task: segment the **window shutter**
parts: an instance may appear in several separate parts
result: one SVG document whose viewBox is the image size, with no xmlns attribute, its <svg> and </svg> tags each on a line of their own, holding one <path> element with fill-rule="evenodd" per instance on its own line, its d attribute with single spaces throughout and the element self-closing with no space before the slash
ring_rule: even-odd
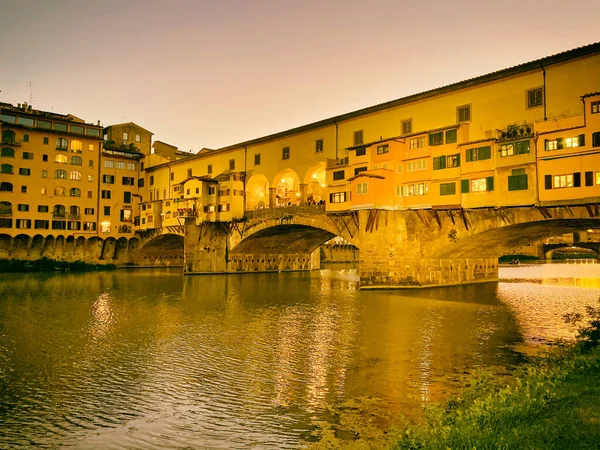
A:
<svg viewBox="0 0 600 450">
<path fill-rule="evenodd" d="M 563 138 L 557 138 L 557 149 L 563 149 L 563 147 L 564 149 Z"/>
<path fill-rule="evenodd" d="M 487 184 L 487 191 L 493 191 L 494 189 L 494 177 L 492 176 L 486 178 Z"/>
<path fill-rule="evenodd" d="M 592 145 L 593 147 L 597 147 L 600 146 L 600 132 L 596 132 L 592 134 Z"/>
<path fill-rule="evenodd" d="M 545 139 L 544 142 L 544 148 L 547 152 L 549 150 L 548 147 L 548 139 Z"/>
<path fill-rule="evenodd" d="M 585 146 L 585 134 L 580 134 L 579 136 L 579 140 L 578 144 L 580 147 Z"/>
<path fill-rule="evenodd" d="M 457 167 L 460 166 L 460 161 L 461 157 L 460 153 L 456 155 L 456 165 Z"/>
<path fill-rule="evenodd" d="M 433 134 L 429 134 L 429 146 L 433 146 L 434 144 L 434 136 Z"/>
<path fill-rule="evenodd" d="M 545 189 L 547 190 L 552 189 L 552 175 L 545 175 L 545 179 L 544 177 L 545 183 Z"/>
<path fill-rule="evenodd" d="M 467 179 L 468 180 L 461 180 L 461 193 L 468 193 L 469 191 L 469 182 L 471 182 Z"/>
<path fill-rule="evenodd" d="M 473 161 L 473 153 L 474 149 L 467 149 L 466 152 L 466 162 L 470 162 Z"/>
<path fill-rule="evenodd" d="M 330 198 L 329 202 L 332 203 L 333 203 L 333 194 L 330 194 Z"/>
<path fill-rule="evenodd" d="M 593 172 L 591 171 L 587 171 L 589 172 L 585 172 L 585 186 L 593 186 Z"/>
<path fill-rule="evenodd" d="M 576 187 L 581 187 L 581 173 L 579 172 L 575 172 L 577 173 L 573 173 L 573 186 Z"/>
<path fill-rule="evenodd" d="M 479 155 L 478 159 L 480 160 L 487 159 L 491 159 L 491 148 L 490 146 L 486 146 L 479 149 Z"/>
<path fill-rule="evenodd" d="M 517 190 L 516 183 L 517 185 L 516 180 L 517 176 L 508 176 L 508 190 L 510 191 L 514 190 Z"/>
</svg>

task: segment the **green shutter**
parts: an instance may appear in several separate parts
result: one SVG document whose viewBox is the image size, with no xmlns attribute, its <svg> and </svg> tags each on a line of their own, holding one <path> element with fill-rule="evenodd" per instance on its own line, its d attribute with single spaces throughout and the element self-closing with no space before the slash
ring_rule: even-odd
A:
<svg viewBox="0 0 600 450">
<path fill-rule="evenodd" d="M 433 134 L 429 134 L 429 146 L 433 146 L 434 144 L 434 136 Z"/>
<path fill-rule="evenodd" d="M 468 193 L 469 191 L 469 182 L 471 182 L 467 179 L 468 180 L 461 180 L 461 193 Z"/>
<path fill-rule="evenodd" d="M 478 149 L 478 159 L 481 160 L 491 159 L 491 146 L 487 146 Z"/>
<path fill-rule="evenodd" d="M 545 189 L 547 190 L 552 189 L 552 175 L 545 175 Z"/>
<path fill-rule="evenodd" d="M 564 147 L 563 138 L 557 138 L 557 149 L 563 149 Z"/>
<path fill-rule="evenodd" d="M 581 187 L 581 173 L 579 172 L 575 172 L 577 173 L 573 173 L 573 186 L 576 187 Z"/>
<path fill-rule="evenodd" d="M 433 170 L 437 170 L 444 169 L 446 166 L 446 156 L 442 156 L 438 157 L 434 157 L 433 160 Z"/>
<path fill-rule="evenodd" d="M 509 176 L 508 179 L 508 189 L 509 191 L 518 190 L 518 176 Z"/>
<path fill-rule="evenodd" d="M 579 140 L 578 145 L 581 147 L 585 146 L 585 134 L 580 134 L 579 136 Z"/>
<path fill-rule="evenodd" d="M 493 191 L 494 189 L 494 177 L 492 176 L 486 178 L 487 187 L 487 191 Z"/>
<path fill-rule="evenodd" d="M 456 166 L 459 167 L 460 165 L 461 156 L 460 153 L 456 155 L 457 159 L 457 163 Z"/>
<path fill-rule="evenodd" d="M 585 185 L 588 186 L 593 186 L 593 173 L 592 171 L 588 171 L 586 172 L 585 173 Z"/>
<path fill-rule="evenodd" d="M 470 162 L 473 161 L 473 151 L 476 149 L 467 149 L 466 152 L 466 162 Z"/>
</svg>

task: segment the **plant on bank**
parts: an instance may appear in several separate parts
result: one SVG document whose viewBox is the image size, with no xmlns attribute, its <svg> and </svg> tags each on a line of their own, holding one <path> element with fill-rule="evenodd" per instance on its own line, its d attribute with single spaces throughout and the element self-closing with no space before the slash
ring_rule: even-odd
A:
<svg viewBox="0 0 600 450">
<path fill-rule="evenodd" d="M 600 296 L 597 301 L 599 306 L 595 307 L 590 305 L 586 306 L 587 324 L 581 325 L 577 333 L 577 339 L 583 351 L 589 351 L 599 346 L 600 344 Z M 581 313 L 570 313 L 563 316 L 565 322 L 575 325 L 583 324 L 581 323 L 586 321 Z"/>
</svg>

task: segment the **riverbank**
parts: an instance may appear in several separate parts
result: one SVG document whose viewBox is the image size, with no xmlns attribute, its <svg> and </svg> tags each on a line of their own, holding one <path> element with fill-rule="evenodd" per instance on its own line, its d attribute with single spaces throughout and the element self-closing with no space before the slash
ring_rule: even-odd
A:
<svg viewBox="0 0 600 450">
<path fill-rule="evenodd" d="M 68 261 L 58 261 L 46 258 L 32 261 L 0 259 L 0 273 L 22 273 L 45 272 L 78 272 L 115 270 L 116 266 L 112 264 L 91 264 L 80 261 L 66 262 Z"/>
</svg>

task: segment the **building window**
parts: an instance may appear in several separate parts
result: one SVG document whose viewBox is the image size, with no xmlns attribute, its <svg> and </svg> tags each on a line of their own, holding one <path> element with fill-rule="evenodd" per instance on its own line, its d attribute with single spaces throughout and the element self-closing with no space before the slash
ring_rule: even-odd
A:
<svg viewBox="0 0 600 450">
<path fill-rule="evenodd" d="M 31 169 L 27 168 L 19 168 L 19 175 L 30 176 Z"/>
<path fill-rule="evenodd" d="M 539 87 L 531 90 L 528 90 L 526 94 L 527 98 L 527 108 L 533 108 L 538 107 L 543 105 L 543 88 Z"/>
<path fill-rule="evenodd" d="M 2 148 L 0 151 L 0 156 L 5 157 L 14 157 L 14 150 L 11 148 Z"/>
<path fill-rule="evenodd" d="M 92 197 L 93 199 L 93 192 L 91 191 L 87 191 L 87 198 L 91 199 Z"/>
<path fill-rule="evenodd" d="M 360 147 L 356 149 L 356 155 L 357 157 L 361 156 L 365 156 L 366 154 L 366 147 Z"/>
<path fill-rule="evenodd" d="M 103 183 L 110 184 L 114 184 L 114 176 L 112 175 L 103 175 Z"/>
<path fill-rule="evenodd" d="M 23 152 L 22 157 L 22 159 L 27 160 L 33 160 L 34 156 L 34 154 L 30 152 Z"/>
<path fill-rule="evenodd" d="M 137 164 L 135 163 L 128 162 L 126 166 L 126 170 L 132 171 L 136 171 L 137 169 Z"/>
<path fill-rule="evenodd" d="M 235 170 L 235 159 L 230 159 L 229 162 L 229 170 Z"/>
<path fill-rule="evenodd" d="M 84 210 L 84 214 L 87 215 L 94 215 L 94 208 L 85 208 Z"/>
<path fill-rule="evenodd" d="M 78 156 L 72 156 L 71 159 L 70 163 L 74 165 L 82 165 L 82 158 Z"/>
<path fill-rule="evenodd" d="M 387 144 L 383 145 L 381 145 L 377 146 L 377 153 L 378 155 L 388 153 L 389 151 L 389 145 Z"/>
<path fill-rule="evenodd" d="M 254 165 L 260 165 L 261 161 L 261 155 L 259 154 L 255 154 L 254 157 Z"/>
<path fill-rule="evenodd" d="M 470 188 L 471 192 L 483 192 L 487 191 L 487 182 L 486 178 L 481 178 L 479 179 L 472 179 L 471 182 Z"/>
<path fill-rule="evenodd" d="M 81 153 L 82 151 L 82 142 L 78 140 L 72 140 L 71 143 L 71 152 Z"/>
<path fill-rule="evenodd" d="M 126 192 L 128 191 L 124 192 L 124 197 L 123 202 L 127 204 L 131 203 L 131 192 Z"/>
<path fill-rule="evenodd" d="M 215 186 L 208 186 L 207 191 L 208 195 L 214 195 L 215 193 Z"/>
<path fill-rule="evenodd" d="M 44 145 L 48 145 L 49 143 L 49 139 L 48 137 L 44 137 L 43 139 L 43 143 Z"/>
<path fill-rule="evenodd" d="M 42 178 L 47 178 L 48 174 L 47 170 L 42 170 L 41 175 Z"/>
<path fill-rule="evenodd" d="M 445 133 L 446 144 L 455 143 L 457 142 L 457 130 L 455 129 L 451 129 L 453 130 L 447 130 Z"/>
<path fill-rule="evenodd" d="M 125 170 L 126 166 L 125 162 L 121 161 L 116 161 L 115 164 L 116 169 L 118 169 Z"/>
<path fill-rule="evenodd" d="M 407 171 L 410 172 L 424 170 L 428 169 L 427 168 L 427 160 L 425 159 L 418 159 L 420 160 L 408 161 L 407 164 Z"/>
<path fill-rule="evenodd" d="M 81 196 L 81 192 L 80 189 L 76 188 L 71 188 L 69 192 L 69 196 L 74 197 L 79 197 Z"/>
<path fill-rule="evenodd" d="M 49 229 L 49 221 L 47 220 L 34 220 L 34 228 L 37 229 Z"/>
<path fill-rule="evenodd" d="M 27 193 L 27 186 L 21 186 L 21 193 Z"/>
<path fill-rule="evenodd" d="M 136 142 L 140 143 L 141 141 L 141 135 L 139 134 L 135 134 L 135 142 Z"/>
<path fill-rule="evenodd" d="M 135 179 L 132 177 L 122 177 L 122 185 L 127 186 L 134 186 L 135 184 Z"/>
<path fill-rule="evenodd" d="M 66 170 L 61 169 L 57 169 L 56 171 L 55 169 L 55 178 L 58 179 L 67 179 L 67 177 L 68 175 Z"/>
<path fill-rule="evenodd" d="M 412 133 L 412 119 L 410 119 L 402 121 L 402 133 L 403 135 Z"/>
<path fill-rule="evenodd" d="M 283 147 L 282 150 L 282 160 L 286 160 L 290 159 L 290 147 Z"/>
<path fill-rule="evenodd" d="M 42 157 L 42 161 L 44 162 L 48 162 L 48 156 L 47 154 L 43 154 Z"/>
<path fill-rule="evenodd" d="M 212 164 L 208 164 L 207 167 L 207 172 L 208 174 L 212 174 L 213 170 L 213 168 Z"/>
<path fill-rule="evenodd" d="M 568 138 L 565 139 L 565 148 L 570 148 L 581 147 L 585 146 L 585 134 L 580 134 L 580 135 Z"/>
<path fill-rule="evenodd" d="M 6 182 L 1 182 L 0 185 L 0 192 L 13 192 L 13 187 L 12 183 Z"/>
<path fill-rule="evenodd" d="M 23 142 L 29 142 L 29 134 L 24 134 L 23 137 Z"/>
<path fill-rule="evenodd" d="M 46 205 L 38 205 L 38 212 L 42 213 L 46 213 L 49 212 L 49 207 Z"/>
<path fill-rule="evenodd" d="M 407 196 L 420 196 L 428 194 L 428 183 L 418 183 L 414 184 L 406 185 L 402 186 L 402 196 L 406 197 Z"/>
<path fill-rule="evenodd" d="M 446 156 L 441 156 L 437 157 L 433 157 L 433 170 L 437 170 L 444 169 L 446 166 Z"/>
<path fill-rule="evenodd" d="M 355 168 L 354 173 L 355 176 L 362 172 L 369 170 L 367 169 L 369 168 L 365 166 L 363 167 Z"/>
<path fill-rule="evenodd" d="M 105 160 L 104 163 L 104 167 L 107 168 L 114 168 L 114 160 Z"/>
<path fill-rule="evenodd" d="M 505 157 L 510 156 L 529 153 L 530 149 L 529 140 L 524 140 L 526 141 L 522 141 L 511 143 L 501 145 L 499 151 L 501 157 Z"/>
<path fill-rule="evenodd" d="M 363 143 L 363 130 L 358 130 L 353 132 L 353 145 L 362 145 Z"/>
<path fill-rule="evenodd" d="M 444 132 L 437 132 L 429 134 L 429 145 L 432 146 L 443 145 Z"/>
<path fill-rule="evenodd" d="M 471 105 L 463 105 L 456 108 L 457 122 L 458 123 L 467 122 L 471 121 Z"/>
<path fill-rule="evenodd" d="M 396 172 L 399 173 L 403 173 L 403 165 L 401 164 L 397 164 L 396 167 Z"/>
<path fill-rule="evenodd" d="M 323 139 L 317 139 L 315 142 L 315 152 L 318 153 L 323 152 L 324 144 L 323 146 L 324 142 Z"/>
<path fill-rule="evenodd" d="M 460 166 L 460 154 L 453 154 L 455 155 L 451 155 L 447 156 L 446 161 L 446 166 L 447 168 L 458 167 Z"/>
<path fill-rule="evenodd" d="M 18 211 L 24 212 L 28 212 L 29 210 L 29 205 L 27 204 L 18 204 Z"/>
<path fill-rule="evenodd" d="M 123 132 L 123 140 L 126 141 L 128 140 L 128 132 Z"/>
<path fill-rule="evenodd" d="M 68 163 L 68 159 L 67 156 L 60 154 L 59 154 L 55 156 L 55 162 L 58 163 L 64 164 Z"/>
<path fill-rule="evenodd" d="M 94 167 L 94 162 L 93 160 L 89 160 L 88 162 L 88 166 L 90 167 Z"/>
<path fill-rule="evenodd" d="M 525 169 L 512 169 L 512 175 L 508 177 L 508 191 L 521 190 L 528 190 L 528 176 L 525 172 Z"/>
<path fill-rule="evenodd" d="M 59 150 L 68 150 L 68 142 L 66 139 L 62 138 L 57 138 L 56 143 L 56 149 Z"/>
<path fill-rule="evenodd" d="M 334 171 L 333 174 L 333 179 L 334 181 L 343 180 L 345 179 L 345 171 L 343 170 L 339 171 Z"/>
<path fill-rule="evenodd" d="M 193 170 L 192 168 L 188 168 L 187 171 L 187 175 L 188 177 L 192 177 L 193 175 Z"/>
<path fill-rule="evenodd" d="M 600 131 L 592 134 L 592 147 L 600 147 Z"/>
<path fill-rule="evenodd" d="M 357 195 L 361 195 L 368 194 L 368 182 L 365 182 L 361 183 L 357 183 L 356 187 L 356 191 Z"/>
<path fill-rule="evenodd" d="M 573 174 L 566 174 L 564 175 L 554 175 L 553 177 L 553 181 L 552 186 L 554 189 L 565 188 L 573 187 Z"/>
<path fill-rule="evenodd" d="M 341 203 L 346 202 L 346 192 L 338 192 L 336 193 L 331 193 L 330 196 L 330 203 Z"/>
<path fill-rule="evenodd" d="M 149 183 L 151 186 L 154 185 L 154 176 L 150 176 L 149 181 Z"/>
<path fill-rule="evenodd" d="M 71 171 L 69 175 L 69 179 L 72 180 L 81 180 L 82 175 L 81 172 L 77 171 Z"/>
<path fill-rule="evenodd" d="M 110 216 L 111 207 L 109 206 L 104 206 L 103 209 L 103 214 L 106 216 Z"/>
<path fill-rule="evenodd" d="M 443 196 L 448 195 L 452 195 L 456 194 L 456 184 L 457 183 L 454 182 L 450 183 L 441 183 L 440 186 L 440 195 Z"/>
<path fill-rule="evenodd" d="M 484 146 L 486 147 L 472 148 L 466 150 L 466 161 L 468 162 L 491 159 L 491 146 Z"/>
</svg>

